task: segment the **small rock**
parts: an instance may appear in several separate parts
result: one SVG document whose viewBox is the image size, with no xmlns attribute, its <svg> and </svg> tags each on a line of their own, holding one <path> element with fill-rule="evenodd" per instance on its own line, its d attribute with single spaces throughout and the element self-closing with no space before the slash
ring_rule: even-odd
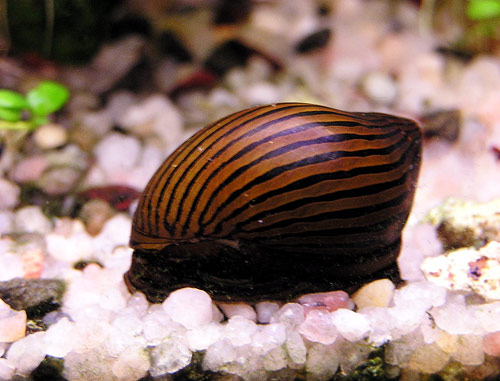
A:
<svg viewBox="0 0 500 381">
<path fill-rule="evenodd" d="M 411 356 L 408 366 L 410 369 L 425 373 L 429 373 L 430 374 L 439 372 L 449 361 L 450 355 L 444 352 L 435 344 L 429 345 L 424 345 L 416 349 Z"/>
<path fill-rule="evenodd" d="M 204 291 L 192 288 L 184 288 L 172 292 L 162 304 L 164 311 L 171 317 L 173 321 L 177 322 L 189 329 L 198 327 L 211 322 L 213 317 L 212 306 L 212 301 L 209 295 Z"/>
<path fill-rule="evenodd" d="M 483 348 L 485 353 L 491 356 L 500 357 L 500 331 L 498 331 L 490 333 L 483 337 Z"/>
<path fill-rule="evenodd" d="M 152 377 L 158 377 L 168 373 L 173 373 L 185 367 L 190 364 L 192 356 L 191 351 L 182 343 L 176 340 L 166 340 L 157 346 L 153 347 L 150 353 L 151 359 L 151 367 L 149 371 Z"/>
<path fill-rule="evenodd" d="M 304 322 L 300 325 L 298 330 L 307 340 L 327 345 L 334 343 L 338 336 L 338 331 L 334 324 L 330 313 L 318 310 L 313 310 L 308 313 Z"/>
<path fill-rule="evenodd" d="M 23 277 L 24 273 L 23 263 L 21 255 L 11 252 L 6 252 L 0 255 L 0 268 L 2 269 L 0 273 L 0 281 L 8 281 L 14 278 Z"/>
<path fill-rule="evenodd" d="M 257 321 L 262 324 L 266 324 L 270 322 L 271 321 L 271 317 L 280 309 L 280 305 L 278 303 L 270 302 L 260 302 L 255 305 L 255 307 L 257 314 Z"/>
<path fill-rule="evenodd" d="M 331 291 L 333 292 L 317 293 L 313 293 L 304 295 L 300 297 L 297 301 L 300 305 L 302 305 L 306 314 L 313 310 L 318 310 L 332 312 L 339 308 L 346 308 L 353 307 L 349 299 L 349 295 L 343 291 Z"/>
<path fill-rule="evenodd" d="M 313 374 L 318 380 L 331 380 L 335 373 L 336 373 L 339 366 L 339 360 L 340 354 L 336 350 L 334 345 L 326 346 L 322 344 L 315 344 L 309 347 L 306 365 L 307 372 Z"/>
<path fill-rule="evenodd" d="M 223 332 L 223 336 L 229 340 L 235 347 L 246 345 L 251 343 L 252 335 L 258 330 L 257 325 L 253 322 L 248 320 L 243 317 L 237 315 L 229 319 L 228 323 L 225 326 Z"/>
<path fill-rule="evenodd" d="M 370 321 L 363 315 L 348 309 L 341 308 L 331 313 L 331 319 L 340 334 L 347 340 L 351 342 L 355 342 L 360 340 L 367 336 L 371 329 L 370 326 Z"/>
<path fill-rule="evenodd" d="M 0 209 L 0 235 L 10 232 L 13 230 L 13 226 L 14 214 L 10 211 L 1 211 Z"/>
<path fill-rule="evenodd" d="M 50 220 L 45 216 L 39 206 L 26 206 L 15 211 L 14 219 L 14 223 L 15 231 L 21 233 L 33 233 L 48 234 L 52 229 L 52 224 Z"/>
<path fill-rule="evenodd" d="M 15 366 L 5 358 L 0 358 L 0 379 L 3 380 L 8 380 L 12 379 L 13 376 L 15 371 Z"/>
<path fill-rule="evenodd" d="M 22 183 L 33 182 L 40 178 L 45 170 L 47 169 L 49 164 L 45 157 L 41 155 L 33 155 L 22 158 L 19 162 L 17 162 L 11 173 L 12 178 L 18 183 Z"/>
<path fill-rule="evenodd" d="M 223 331 L 223 327 L 218 324 L 213 322 L 198 328 L 193 329 L 188 331 L 186 336 L 189 348 L 193 351 L 200 351 L 205 350 L 213 344 L 219 340 L 222 335 Z"/>
<path fill-rule="evenodd" d="M 47 313 L 57 309 L 62 304 L 61 300 L 65 289 L 65 284 L 63 280 L 47 279 L 25 279 L 17 278 L 12 280 L 4 282 L 0 282 L 0 298 L 10 305 L 13 309 L 20 310 L 25 310 L 30 319 L 43 317 Z"/>
<path fill-rule="evenodd" d="M 27 316 L 25 311 L 17 311 L 13 309 L 7 304 L 4 301 L 0 300 L 0 342 L 14 342 L 24 337 L 26 333 Z"/>
<path fill-rule="evenodd" d="M 85 203 L 82 207 L 79 214 L 80 217 L 85 224 L 87 230 L 89 234 L 93 236 L 99 234 L 103 227 L 106 221 L 110 219 L 115 213 L 112 207 L 105 201 L 97 199 L 93 199 Z"/>
<path fill-rule="evenodd" d="M 359 289 L 352 297 L 354 302 L 359 309 L 366 307 L 387 307 L 392 299 L 394 293 L 395 287 L 393 283 L 388 279 L 379 279 L 368 284 Z"/>
<path fill-rule="evenodd" d="M 265 354 L 274 349 L 280 347 L 285 343 L 286 339 L 286 330 L 283 324 L 269 324 L 264 326 L 259 326 L 259 330 L 253 335 L 252 340 L 252 347 L 255 352 L 261 354 Z"/>
<path fill-rule="evenodd" d="M 144 349 L 136 346 L 125 349 L 118 357 L 112 367 L 113 374 L 121 381 L 133 381 L 142 379 L 147 376 L 147 372 L 150 367 L 150 361 L 149 357 Z"/>
<path fill-rule="evenodd" d="M 374 102 L 379 104 L 388 105 L 392 103 L 396 99 L 397 93 L 397 89 L 395 80 L 388 74 L 383 72 L 372 72 L 365 77 L 362 83 L 362 88 L 367 97 L 371 99 Z"/>
<path fill-rule="evenodd" d="M 19 200 L 20 190 L 18 186 L 11 182 L 5 179 L 0 178 L 0 193 L 3 197 L 0 197 L 0 210 L 5 210 L 14 208 L 18 204 Z"/>
<path fill-rule="evenodd" d="M 68 138 L 68 134 L 66 129 L 62 125 L 54 124 L 47 124 L 43 125 L 36 129 L 33 135 L 34 140 L 38 147 L 42 149 L 51 149 L 62 146 L 67 142 Z"/>
<path fill-rule="evenodd" d="M 16 373 L 23 376 L 28 376 L 42 361 L 45 357 L 44 344 L 44 340 L 45 332 L 36 332 L 21 339 L 12 344 L 6 354 L 7 359 L 16 369 Z"/>
<path fill-rule="evenodd" d="M 304 308 L 300 304 L 294 303 L 288 303 L 281 307 L 278 312 L 273 315 L 271 319 L 271 323 L 282 323 L 288 328 L 292 329 L 300 325 L 305 319 L 305 315 Z"/>
<path fill-rule="evenodd" d="M 138 161 L 142 150 L 141 144 L 136 138 L 117 133 L 110 133 L 97 144 L 94 150 L 99 167 L 100 167 L 110 179 L 121 183 L 120 178 L 123 176 L 129 171 L 134 168 Z M 128 153 L 125 155 L 122 153 L 124 152 Z"/>
<path fill-rule="evenodd" d="M 82 175 L 81 171 L 71 166 L 64 166 L 62 167 L 55 167 L 47 170 L 43 174 L 36 182 L 36 185 L 49 195 L 62 195 L 68 193 L 76 186 Z"/>
<path fill-rule="evenodd" d="M 254 309 L 250 305 L 243 303 L 218 303 L 219 308 L 225 313 L 224 314 L 227 318 L 231 318 L 235 316 L 240 316 L 250 321 L 255 322 L 257 321 L 257 315 Z"/>
<path fill-rule="evenodd" d="M 476 335 L 462 335 L 458 337 L 457 344 L 457 350 L 451 354 L 453 359 L 465 365 L 474 366 L 481 365 L 484 361 L 485 358 L 483 350 L 483 340 L 482 336 Z"/>
<path fill-rule="evenodd" d="M 46 334 L 44 338 L 45 349 L 45 353 L 50 356 L 62 358 L 68 354 L 73 348 L 72 338 L 74 333 L 74 323 L 70 322 L 67 317 L 62 317 L 59 321 L 52 325 L 47 329 Z"/>
</svg>

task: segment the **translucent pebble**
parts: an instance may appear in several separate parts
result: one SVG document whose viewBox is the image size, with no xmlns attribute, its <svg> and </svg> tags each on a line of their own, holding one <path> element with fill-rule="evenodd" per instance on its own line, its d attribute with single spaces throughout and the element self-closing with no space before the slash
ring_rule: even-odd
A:
<svg viewBox="0 0 500 381">
<path fill-rule="evenodd" d="M 224 327 L 223 332 L 223 337 L 227 338 L 234 346 L 240 346 L 250 344 L 252 335 L 258 330 L 257 326 L 255 323 L 237 315 L 237 316 L 230 318 L 228 322 Z"/>
<path fill-rule="evenodd" d="M 302 323 L 305 319 L 304 314 L 304 308 L 300 304 L 294 303 L 287 303 L 279 309 L 277 313 L 273 315 L 271 319 L 271 323 L 277 323 L 281 322 L 288 328 L 292 328 L 296 327 Z"/>
<path fill-rule="evenodd" d="M 74 323 L 70 322 L 67 317 L 63 317 L 56 323 L 52 325 L 47 329 L 46 334 L 44 339 L 45 347 L 45 353 L 50 356 L 62 358 L 73 349 L 73 341 Z"/>
<path fill-rule="evenodd" d="M 209 295 L 204 291 L 192 288 L 184 288 L 172 292 L 162 304 L 164 311 L 171 317 L 173 321 L 177 322 L 189 329 L 195 328 L 204 325 L 211 321 L 213 316 L 212 307 L 212 301 Z"/>
<path fill-rule="evenodd" d="M 259 327 L 259 331 L 254 334 L 252 338 L 252 347 L 255 352 L 259 354 L 265 354 L 270 351 L 278 347 L 280 347 L 285 343 L 286 339 L 286 330 L 284 325 L 275 323 Z"/>
<path fill-rule="evenodd" d="M 428 282 L 423 281 L 421 282 L 417 282 L 411 283 L 395 291 L 393 300 L 396 307 L 409 308 L 416 311 L 416 310 L 425 311 L 431 308 L 431 307 L 440 306 L 444 304 L 446 300 L 446 289 L 432 284 Z"/>
<path fill-rule="evenodd" d="M 448 303 L 444 306 L 432 310 L 431 313 L 436 324 L 440 328 L 448 332 L 448 333 L 460 335 L 477 333 L 482 332 L 482 328 L 480 322 L 475 319 L 474 309 L 465 307 L 463 296 L 457 295 L 450 295 Z"/>
<path fill-rule="evenodd" d="M 13 375 L 14 375 L 15 369 L 14 365 L 10 363 L 7 359 L 3 358 L 0 358 L 0 380 L 8 380 L 12 379 Z"/>
<path fill-rule="evenodd" d="M 416 349 L 411 356 L 408 366 L 409 368 L 416 371 L 426 373 L 435 373 L 440 371 L 449 361 L 450 355 L 441 350 L 436 344 L 430 344 L 421 346 Z"/>
<path fill-rule="evenodd" d="M 336 327 L 339 333 L 347 340 L 353 342 L 363 339 L 370 331 L 370 323 L 368 318 L 351 310 L 342 308 L 335 311 L 331 313 L 331 318 L 333 323 Z"/>
<path fill-rule="evenodd" d="M 118 329 L 118 330 L 127 334 L 137 336 L 142 332 L 143 328 L 142 319 L 138 317 L 125 315 L 126 316 L 119 316 L 114 319 L 112 323 L 112 326 Z"/>
<path fill-rule="evenodd" d="M 286 352 L 283 347 L 277 347 L 266 353 L 263 359 L 263 366 L 265 370 L 270 371 L 276 371 L 286 367 L 288 361 Z"/>
<path fill-rule="evenodd" d="M 353 300 L 356 305 L 359 309 L 366 307 L 388 307 L 393 296 L 395 288 L 394 284 L 388 279 L 380 279 L 365 285 L 356 292 L 353 296 Z"/>
<path fill-rule="evenodd" d="M 385 354 L 385 361 L 389 364 L 401 367 L 407 367 L 411 357 L 416 348 L 424 345 L 423 339 L 421 333 L 417 330 L 410 334 L 398 340 L 393 341 L 388 343 L 386 347 Z"/>
<path fill-rule="evenodd" d="M 449 353 L 450 354 L 456 351 L 458 347 L 458 336 L 456 335 L 449 334 L 448 332 L 444 331 L 440 331 L 440 332 L 436 341 L 436 343 L 440 349 L 444 351 L 445 353 Z"/>
<path fill-rule="evenodd" d="M 136 346 L 134 347 L 130 347 L 124 350 L 117 358 L 112 367 L 113 374 L 121 381 L 133 381 L 141 379 L 145 377 L 150 366 L 149 357 L 143 348 Z"/>
<path fill-rule="evenodd" d="M 474 366 L 479 365 L 483 363 L 485 358 L 483 350 L 483 340 L 482 336 L 476 335 L 462 335 L 458 337 L 457 344 L 457 350 L 452 354 L 452 358 L 457 361 L 465 365 Z"/>
<path fill-rule="evenodd" d="M 37 332 L 24 337 L 17 341 L 10 346 L 6 354 L 7 359 L 16 369 L 16 373 L 22 375 L 26 376 L 30 374 L 32 370 L 36 368 L 42 361 L 45 358 L 44 341 L 45 332 Z"/>
<path fill-rule="evenodd" d="M 485 353 L 491 356 L 500 357 L 500 331 L 496 331 L 498 332 L 493 332 L 488 334 L 484 336 L 483 341 L 483 348 Z"/>
<path fill-rule="evenodd" d="M 229 318 L 236 316 L 241 316 L 248 320 L 255 322 L 257 321 L 257 316 L 256 312 L 253 307 L 247 304 L 243 303 L 218 303 L 219 309 L 220 307 L 226 317 Z"/>
<path fill-rule="evenodd" d="M 140 317 L 144 316 L 147 312 L 149 305 L 148 301 L 143 293 L 137 292 L 132 295 L 128 300 L 124 313 L 130 312 L 132 315 Z"/>
<path fill-rule="evenodd" d="M 342 354 L 339 356 L 340 368 L 342 372 L 349 373 L 353 372 L 356 368 L 364 363 L 368 360 L 368 357 L 372 350 L 370 347 L 363 343 L 356 344 L 348 342 L 344 340 L 338 340 L 334 345 L 337 353 Z"/>
<path fill-rule="evenodd" d="M 306 371 L 314 376 L 314 380 L 329 380 L 336 373 L 339 366 L 339 355 L 333 345 L 327 346 L 321 344 L 314 344 L 309 349 L 306 364 Z"/>
<path fill-rule="evenodd" d="M 500 302 L 490 303 L 471 307 L 473 310 L 476 318 L 485 332 L 491 332 L 500 331 Z"/>
<path fill-rule="evenodd" d="M 234 361 L 237 357 L 237 353 L 234 347 L 231 342 L 227 339 L 223 339 L 218 341 L 212 345 L 208 348 L 203 359 L 203 368 L 215 371 L 224 364 Z"/>
<path fill-rule="evenodd" d="M 190 364 L 192 356 L 191 352 L 181 341 L 174 339 L 166 340 L 154 347 L 152 349 L 150 353 L 151 359 L 151 368 L 149 369 L 151 376 L 156 377 L 169 373 L 173 373 L 181 369 Z"/>
<path fill-rule="evenodd" d="M 393 338 L 391 330 L 395 327 L 396 322 L 394 317 L 390 313 L 389 309 L 378 307 L 369 307 L 358 310 L 358 313 L 368 318 L 371 329 L 368 338 L 369 342 L 376 346 L 379 346 L 392 339 Z"/>
<path fill-rule="evenodd" d="M 188 347 L 193 351 L 200 351 L 205 350 L 211 345 L 215 343 L 221 337 L 223 332 L 223 328 L 220 324 L 213 322 L 208 324 L 201 327 L 190 330 L 187 332 L 186 336 Z"/>
<path fill-rule="evenodd" d="M 0 342 L 13 342 L 22 338 L 25 336 L 26 329 L 27 317 L 25 310 L 18 311 L 11 309 L 9 305 L 4 302 L 0 299 Z"/>
<path fill-rule="evenodd" d="M 305 346 L 304 342 L 301 336 L 298 332 L 294 331 L 287 331 L 287 339 L 285 345 L 286 350 L 291 361 L 296 364 L 304 364 L 306 361 L 307 350 Z"/>
<path fill-rule="evenodd" d="M 1 211 L 0 209 L 0 235 L 10 232 L 13 230 L 13 224 L 14 214 L 10 211 Z"/>
<path fill-rule="evenodd" d="M 182 332 L 183 327 L 178 323 L 174 322 L 162 309 L 151 309 L 143 319 L 143 335 L 146 340 L 150 345 L 154 345 L 158 344 L 165 338 L 170 335 L 174 332 Z"/>
<path fill-rule="evenodd" d="M 298 331 L 309 341 L 321 343 L 326 345 L 334 343 L 338 336 L 338 331 L 334 324 L 330 313 L 317 310 L 313 310 L 308 313 L 304 322 L 298 327 Z"/>
<path fill-rule="evenodd" d="M 271 321 L 271 317 L 280 309 L 280 305 L 278 303 L 270 302 L 258 302 L 255 307 L 257 315 L 257 321 L 262 324 L 266 324 L 270 322 Z"/>
</svg>

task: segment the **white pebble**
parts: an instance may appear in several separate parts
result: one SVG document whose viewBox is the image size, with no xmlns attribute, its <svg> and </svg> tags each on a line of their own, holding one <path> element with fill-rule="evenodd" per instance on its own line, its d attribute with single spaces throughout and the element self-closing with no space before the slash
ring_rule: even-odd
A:
<svg viewBox="0 0 500 381">
<path fill-rule="evenodd" d="M 253 322 L 246 319 L 240 316 L 235 316 L 230 318 L 228 322 L 224 327 L 223 336 L 229 340 L 234 347 L 250 344 L 252 335 L 258 330 L 257 325 Z"/>
<path fill-rule="evenodd" d="M 192 356 L 191 351 L 180 341 L 174 339 L 172 340 L 167 340 L 156 346 L 150 351 L 151 361 L 151 368 L 149 369 L 151 376 L 158 377 L 168 373 L 173 373 L 181 369 L 190 364 Z"/>
<path fill-rule="evenodd" d="M 248 320 L 255 322 L 257 321 L 257 315 L 254 309 L 250 305 L 243 303 L 218 303 L 219 309 L 220 307 L 226 317 L 229 318 L 236 316 L 241 316 Z"/>
<path fill-rule="evenodd" d="M 304 308 L 300 305 L 296 303 L 288 303 L 281 307 L 279 311 L 272 316 L 271 321 L 272 323 L 276 323 L 280 322 L 284 324 L 288 328 L 292 328 L 296 327 L 302 323 L 305 319 L 304 312 Z"/>
<path fill-rule="evenodd" d="M 15 370 L 15 369 L 14 365 L 9 362 L 10 361 L 4 358 L 0 358 L 0 380 L 9 380 L 13 377 Z"/>
<path fill-rule="evenodd" d="M 34 140 L 38 147 L 42 149 L 50 149 L 58 147 L 64 145 L 67 141 L 68 137 L 67 130 L 63 126 L 56 124 L 47 124 L 43 125 L 36 129 L 33 135 Z"/>
<path fill-rule="evenodd" d="M 89 259 L 92 255 L 94 250 L 93 249 L 92 237 L 88 234 L 83 223 L 78 220 L 61 219 L 56 221 L 55 229 L 47 234 L 46 237 L 47 250 L 50 256 L 60 261 L 73 263 L 79 260 Z"/>
<path fill-rule="evenodd" d="M 14 214 L 10 211 L 1 211 L 0 209 L 0 235 L 10 232 L 13 230 L 13 226 Z"/>
<path fill-rule="evenodd" d="M 259 354 L 265 354 L 270 351 L 278 347 L 280 347 L 285 343 L 286 339 L 286 329 L 284 325 L 280 324 L 267 324 L 269 325 L 259 326 L 259 330 L 253 335 L 252 340 L 252 345 L 253 351 Z"/>
<path fill-rule="evenodd" d="M 315 380 L 330 380 L 337 371 L 339 364 L 339 359 L 341 356 L 332 345 L 328 346 L 318 343 L 311 346 L 308 351 L 306 366 L 307 372 L 313 374 Z"/>
<path fill-rule="evenodd" d="M 328 345 L 334 343 L 338 336 L 338 331 L 333 323 L 331 314 L 330 313 L 318 310 L 313 310 L 308 313 L 304 322 L 299 327 L 299 332 L 310 341 Z"/>
<path fill-rule="evenodd" d="M 45 347 L 45 353 L 50 356 L 62 358 L 73 349 L 73 342 L 74 324 L 69 321 L 67 317 L 62 317 L 59 321 L 48 328 L 44 339 Z"/>
<path fill-rule="evenodd" d="M 205 292 L 201 290 L 193 288 L 184 288 L 172 292 L 162 304 L 164 310 L 171 318 L 174 321 L 181 324 L 188 329 L 199 327 L 212 321 L 213 316 L 212 307 L 212 301 L 209 295 Z"/>
<path fill-rule="evenodd" d="M 0 281 L 6 281 L 10 280 L 14 278 L 21 278 L 24 276 L 24 272 L 22 256 L 18 254 L 10 252 L 5 253 L 0 255 Z"/>
<path fill-rule="evenodd" d="M 280 309 L 280 305 L 278 303 L 272 302 L 258 302 L 255 307 L 257 314 L 257 321 L 262 324 L 266 324 L 270 322 L 271 321 L 271 317 Z"/>
<path fill-rule="evenodd" d="M 131 136 L 127 136 L 117 133 L 110 133 L 97 144 L 94 150 L 96 157 L 98 166 L 102 169 L 109 178 L 110 181 L 114 180 L 118 180 L 134 167 L 139 160 L 142 149 L 141 144 L 137 139 Z"/>
<path fill-rule="evenodd" d="M 3 197 L 0 197 L 0 210 L 12 209 L 18 204 L 19 200 L 20 191 L 19 187 L 15 184 L 3 178 L 0 178 L 0 193 Z"/>
<path fill-rule="evenodd" d="M 306 362 L 307 350 L 303 340 L 301 336 L 298 332 L 294 331 L 287 331 L 287 339 L 285 345 L 286 350 L 291 361 L 296 364 L 303 364 Z"/>
<path fill-rule="evenodd" d="M 372 72 L 367 75 L 364 79 L 362 83 L 362 88 L 365 93 L 373 102 L 387 105 L 393 102 L 397 95 L 397 89 L 396 84 L 394 80 L 389 74 L 382 72 Z"/>
<path fill-rule="evenodd" d="M 206 350 L 210 346 L 216 342 L 221 337 L 223 332 L 223 328 L 220 324 L 213 322 L 198 328 L 193 329 L 188 331 L 186 335 L 188 346 L 192 351 L 199 351 Z"/>
<path fill-rule="evenodd" d="M 364 316 L 348 309 L 339 309 L 331 313 L 331 318 L 333 323 L 336 327 L 340 334 L 348 341 L 353 342 L 363 339 L 370 331 L 370 323 L 368 319 Z"/>
<path fill-rule="evenodd" d="M 11 345 L 6 354 L 7 359 L 16 369 L 16 373 L 24 376 L 28 376 L 34 368 L 35 370 L 45 357 L 44 344 L 43 340 L 46 332 L 35 332 L 17 341 Z"/>
<path fill-rule="evenodd" d="M 412 354 L 407 368 L 417 371 L 425 373 L 435 373 L 440 371 L 448 362 L 450 356 L 446 353 L 441 350 L 438 346 L 434 344 L 426 345 L 418 347 Z"/>
<path fill-rule="evenodd" d="M 38 206 L 26 206 L 16 211 L 14 218 L 14 224 L 16 232 L 24 232 L 33 233 L 48 234 L 52 229 L 52 224 L 50 220 L 46 217 Z"/>
<path fill-rule="evenodd" d="M 495 303 L 490 303 L 471 307 L 475 314 L 475 318 L 481 325 L 482 329 L 486 332 L 491 332 L 500 331 L 500 302 L 493 302 Z"/>
<path fill-rule="evenodd" d="M 276 371 L 286 367 L 288 362 L 286 350 L 282 347 L 277 347 L 266 353 L 263 360 L 263 366 L 265 370 L 272 371 Z"/>
<path fill-rule="evenodd" d="M 0 299 L 0 342 L 13 342 L 22 338 L 25 336 L 27 318 L 25 310 L 17 311 L 11 308 L 11 307 Z"/>
<path fill-rule="evenodd" d="M 472 366 L 476 366 L 480 365 L 484 362 L 485 356 L 483 350 L 483 340 L 482 336 L 476 335 L 460 335 L 457 341 L 458 347 L 456 351 L 452 354 L 452 358 L 457 361 L 465 365 Z"/>
<path fill-rule="evenodd" d="M 463 296 L 459 295 L 449 295 L 447 304 L 439 308 L 436 308 L 431 311 L 432 316 L 437 326 L 449 333 L 454 334 L 471 334 L 477 332 L 481 332 L 481 323 L 475 319 L 474 309 L 466 308 Z"/>
<path fill-rule="evenodd" d="M 215 371 L 224 364 L 234 361 L 237 357 L 237 353 L 234 347 L 228 339 L 223 339 L 218 341 L 212 345 L 208 348 L 203 359 L 203 368 Z"/>
<path fill-rule="evenodd" d="M 149 358 L 144 349 L 137 346 L 133 346 L 124 350 L 117 358 L 112 367 L 113 374 L 121 381 L 133 381 L 141 379 L 145 377 L 150 366 Z"/>
</svg>

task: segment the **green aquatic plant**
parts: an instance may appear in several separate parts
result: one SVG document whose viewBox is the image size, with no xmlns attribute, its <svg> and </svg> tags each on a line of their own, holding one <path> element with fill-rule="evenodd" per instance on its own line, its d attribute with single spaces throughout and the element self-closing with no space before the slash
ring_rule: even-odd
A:
<svg viewBox="0 0 500 381">
<path fill-rule="evenodd" d="M 24 95 L 14 91 L 6 89 L 0 89 L 0 129 L 17 130 L 33 130 L 40 126 L 49 122 L 49 115 L 57 111 L 66 103 L 69 98 L 70 93 L 67 87 L 61 84 L 51 81 L 43 81 L 37 86 L 29 91 Z"/>
</svg>

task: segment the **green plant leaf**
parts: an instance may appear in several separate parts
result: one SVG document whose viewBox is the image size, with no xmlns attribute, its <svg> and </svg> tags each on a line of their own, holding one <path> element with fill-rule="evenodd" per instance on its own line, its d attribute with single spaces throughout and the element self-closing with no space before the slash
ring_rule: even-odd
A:
<svg viewBox="0 0 500 381">
<path fill-rule="evenodd" d="M 67 101 L 69 97 L 69 90 L 64 86 L 58 83 L 50 81 L 43 81 L 36 87 L 28 92 L 26 98 L 29 104 L 31 110 L 34 115 L 45 116 L 60 109 Z"/>
<path fill-rule="evenodd" d="M 474 20 L 483 20 L 496 18 L 500 17 L 500 0 L 469 0 L 467 7 L 467 15 L 469 19 Z"/>
<path fill-rule="evenodd" d="M 20 110 L 29 108 L 28 102 L 26 100 L 24 96 L 14 91 L 9 90 L 5 89 L 0 89 L 0 107 L 7 109 Z"/>
<path fill-rule="evenodd" d="M 0 107 L 0 120 L 2 120 L 10 122 L 16 122 L 21 120 L 22 118 L 22 110 L 16 110 L 16 109 Z"/>
</svg>

